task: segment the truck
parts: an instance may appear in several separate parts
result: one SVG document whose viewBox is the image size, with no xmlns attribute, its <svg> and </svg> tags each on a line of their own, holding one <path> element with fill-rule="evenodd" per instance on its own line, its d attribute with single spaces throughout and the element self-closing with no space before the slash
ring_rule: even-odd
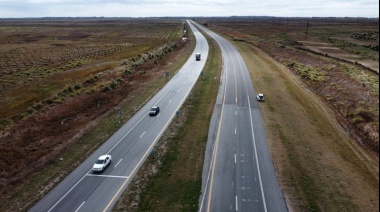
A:
<svg viewBox="0 0 380 212">
<path fill-rule="evenodd" d="M 200 53 L 196 53 L 195 55 L 196 61 L 200 61 L 201 59 L 201 54 Z"/>
</svg>

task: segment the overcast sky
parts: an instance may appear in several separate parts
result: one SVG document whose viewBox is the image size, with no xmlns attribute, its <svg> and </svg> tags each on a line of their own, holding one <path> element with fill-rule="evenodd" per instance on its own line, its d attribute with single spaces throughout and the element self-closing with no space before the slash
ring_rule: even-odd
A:
<svg viewBox="0 0 380 212">
<path fill-rule="evenodd" d="M 162 17 L 167 16 L 262 16 L 295 17 L 379 17 L 379 0 L 0 0 L 0 18 L 39 17 L 90 17 L 94 16 L 98 17 L 102 16 L 107 17 L 147 17 L 158 16 Z"/>
</svg>

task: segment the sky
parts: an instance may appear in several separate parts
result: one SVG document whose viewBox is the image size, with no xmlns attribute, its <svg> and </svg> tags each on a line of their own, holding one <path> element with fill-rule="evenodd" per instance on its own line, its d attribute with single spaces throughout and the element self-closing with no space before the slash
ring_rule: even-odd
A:
<svg viewBox="0 0 380 212">
<path fill-rule="evenodd" d="M 48 17 L 161 17 L 184 16 L 188 17 L 231 16 L 265 16 L 288 17 L 373 17 L 379 18 L 379 0 L 278 0 L 0 0 L 0 18 Z"/>
</svg>

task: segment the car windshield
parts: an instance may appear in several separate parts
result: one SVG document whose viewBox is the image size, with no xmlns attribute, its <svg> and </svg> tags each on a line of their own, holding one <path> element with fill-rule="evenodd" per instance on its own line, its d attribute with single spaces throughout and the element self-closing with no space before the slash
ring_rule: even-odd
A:
<svg viewBox="0 0 380 212">
<path fill-rule="evenodd" d="M 151 108 L 151 111 L 156 111 L 158 109 L 156 108 Z"/>
<path fill-rule="evenodd" d="M 96 164 L 103 164 L 104 162 L 104 160 L 98 160 L 97 159 Z"/>
</svg>

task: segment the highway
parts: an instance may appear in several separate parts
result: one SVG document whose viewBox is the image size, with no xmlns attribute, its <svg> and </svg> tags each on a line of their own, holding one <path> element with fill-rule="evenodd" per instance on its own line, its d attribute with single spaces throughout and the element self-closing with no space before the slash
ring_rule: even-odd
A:
<svg viewBox="0 0 380 212">
<path fill-rule="evenodd" d="M 155 146 L 159 139 L 170 123 L 183 103 L 189 95 L 203 68 L 207 57 L 209 48 L 206 40 L 203 35 L 190 24 L 196 38 L 196 46 L 194 51 L 188 60 L 184 65 L 162 89 L 139 111 L 86 160 L 80 165 L 42 199 L 29 210 L 35 212 L 47 211 L 78 212 L 84 211 L 88 212 L 105 211 L 110 211 L 123 192 L 127 187 Z M 98 157 L 104 154 L 108 154 L 112 155 L 112 162 L 102 174 L 93 174 L 91 168 Z M 160 113 L 154 117 L 149 117 L 148 112 L 154 104 L 160 107 Z M 201 53 L 203 58 L 199 61 L 195 61 L 195 52 Z"/>
<path fill-rule="evenodd" d="M 252 81 L 247 68 L 240 54 L 234 46 L 224 38 L 197 24 L 195 25 L 216 40 L 221 49 L 223 66 L 220 88 L 210 125 L 202 178 L 202 193 L 199 200 L 199 211 L 213 212 L 218 211 L 253 211 L 264 212 L 269 211 L 277 212 L 288 211 L 281 189 L 277 180 L 275 170 L 268 149 L 260 111 Z"/>
</svg>

